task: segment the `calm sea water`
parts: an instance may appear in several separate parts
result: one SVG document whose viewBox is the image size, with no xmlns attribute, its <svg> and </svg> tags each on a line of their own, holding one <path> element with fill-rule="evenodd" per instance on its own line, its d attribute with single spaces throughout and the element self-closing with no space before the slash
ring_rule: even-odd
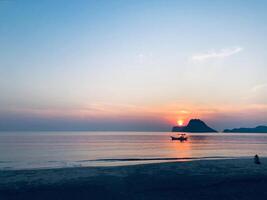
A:
<svg viewBox="0 0 267 200">
<path fill-rule="evenodd" d="M 210 159 L 226 157 L 251 157 L 258 153 L 261 156 L 267 156 L 267 134 L 261 134 L 213 133 L 189 134 L 188 142 L 170 141 L 170 136 L 175 134 L 168 132 L 0 132 L 0 169 L 22 169 L 45 168 L 71 167 L 84 166 L 101 166 L 128 165 L 140 163 L 144 163 L 174 161 L 181 161 L 199 159 Z"/>
</svg>

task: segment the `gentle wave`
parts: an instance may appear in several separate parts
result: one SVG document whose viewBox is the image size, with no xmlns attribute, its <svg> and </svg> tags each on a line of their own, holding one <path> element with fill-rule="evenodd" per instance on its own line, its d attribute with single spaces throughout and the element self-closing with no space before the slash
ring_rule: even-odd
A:
<svg viewBox="0 0 267 200">
<path fill-rule="evenodd" d="M 134 158 L 116 159 L 103 159 L 85 160 L 81 160 L 76 162 L 85 162 L 96 161 L 113 162 L 118 162 L 139 161 L 160 161 L 181 160 L 191 160 L 208 159 L 225 159 L 238 158 L 236 157 L 218 156 L 214 156 L 210 157 L 191 157 L 173 158 Z"/>
</svg>

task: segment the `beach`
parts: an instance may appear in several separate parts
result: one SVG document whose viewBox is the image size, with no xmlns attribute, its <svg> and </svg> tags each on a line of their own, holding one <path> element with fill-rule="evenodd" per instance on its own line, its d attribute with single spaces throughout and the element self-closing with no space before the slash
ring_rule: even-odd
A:
<svg viewBox="0 0 267 200">
<path fill-rule="evenodd" d="M 151 164 L 144 164 L 124 166 L 106 167 L 83 167 L 71 168 L 49 169 L 23 170 L 4 170 L 0 171 L 0 200 L 19 199 L 183 199 L 229 199 L 267 199 L 267 158 L 261 158 L 261 165 L 254 164 L 253 157 L 250 159 L 231 159 L 203 160 L 184 162 L 171 162 Z"/>
</svg>

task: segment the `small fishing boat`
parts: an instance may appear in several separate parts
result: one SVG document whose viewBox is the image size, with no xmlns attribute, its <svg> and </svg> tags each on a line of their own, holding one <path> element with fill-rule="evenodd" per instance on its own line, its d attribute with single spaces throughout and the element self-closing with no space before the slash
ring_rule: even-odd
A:
<svg viewBox="0 0 267 200">
<path fill-rule="evenodd" d="M 172 141 L 173 140 L 186 141 L 188 139 L 186 135 L 187 134 L 181 134 L 177 136 L 171 136 Z"/>
</svg>

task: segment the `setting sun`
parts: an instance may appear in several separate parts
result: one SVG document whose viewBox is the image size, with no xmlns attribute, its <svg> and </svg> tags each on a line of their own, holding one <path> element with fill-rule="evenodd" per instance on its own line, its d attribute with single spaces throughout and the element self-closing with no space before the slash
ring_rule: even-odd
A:
<svg viewBox="0 0 267 200">
<path fill-rule="evenodd" d="M 182 120 L 177 120 L 177 122 L 178 126 L 182 126 L 184 123 L 184 121 Z"/>
</svg>

